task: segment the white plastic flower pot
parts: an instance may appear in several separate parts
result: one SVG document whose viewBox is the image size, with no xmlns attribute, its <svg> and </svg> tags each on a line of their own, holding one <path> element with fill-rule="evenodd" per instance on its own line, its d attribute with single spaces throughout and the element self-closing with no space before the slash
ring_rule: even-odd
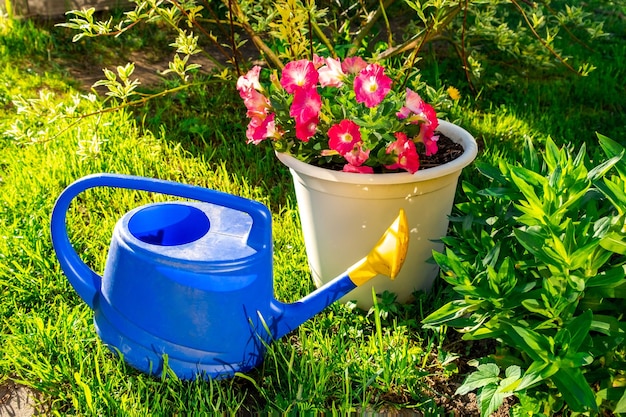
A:
<svg viewBox="0 0 626 417">
<path fill-rule="evenodd" d="M 276 154 L 280 161 L 289 167 L 293 178 L 308 261 L 315 284 L 321 286 L 363 257 L 397 216 L 400 208 L 404 208 L 408 217 L 410 236 L 407 258 L 401 271 L 394 281 L 386 277 L 378 276 L 354 290 L 340 301 L 355 301 L 360 308 L 368 309 L 373 305 L 372 286 L 378 294 L 387 291 L 395 293 L 399 302 L 408 303 L 416 290 L 429 291 L 439 271 L 436 264 L 427 262 L 432 256 L 432 250 L 441 251 L 443 247 L 439 240 L 446 234 L 459 176 L 462 170 L 474 160 L 477 154 L 477 145 L 472 135 L 457 125 L 440 120 L 439 131 L 463 146 L 464 152 L 460 157 L 446 164 L 410 173 L 363 174 L 341 172 L 309 165 L 287 154 Z"/>
</svg>

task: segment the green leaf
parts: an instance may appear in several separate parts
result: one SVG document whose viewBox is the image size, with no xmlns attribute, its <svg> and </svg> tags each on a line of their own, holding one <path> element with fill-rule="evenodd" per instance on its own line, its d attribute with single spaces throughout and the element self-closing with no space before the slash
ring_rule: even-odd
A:
<svg viewBox="0 0 626 417">
<path fill-rule="evenodd" d="M 496 339 L 503 331 L 495 326 L 492 328 L 485 326 L 483 326 L 474 330 L 470 333 L 468 333 L 463 336 L 463 340 L 473 340 L 492 339 Z"/>
<path fill-rule="evenodd" d="M 516 177 L 531 186 L 531 187 L 542 188 L 548 183 L 546 177 L 532 170 L 525 167 L 517 166 L 511 166 L 511 178 Z"/>
<path fill-rule="evenodd" d="M 624 185 L 620 186 L 614 182 L 606 178 L 603 178 L 603 181 L 595 183 L 595 187 L 601 191 L 611 202 L 622 216 L 626 211 L 624 208 L 626 205 L 626 193 L 624 190 Z"/>
<path fill-rule="evenodd" d="M 527 138 L 524 145 L 523 153 L 523 157 L 522 161 L 523 161 L 525 167 L 534 172 L 538 172 L 540 168 L 538 155 L 533 145 L 532 140 L 533 139 Z"/>
<path fill-rule="evenodd" d="M 589 329 L 609 336 L 613 334 L 617 335 L 617 337 L 621 338 L 624 331 L 622 328 L 626 325 L 614 316 L 606 315 L 594 314 L 593 319 Z"/>
<path fill-rule="evenodd" d="M 548 137 L 546 141 L 545 149 L 544 160 L 550 171 L 554 170 L 558 163 L 561 159 L 561 152 L 552 139 L 552 138 Z"/>
<path fill-rule="evenodd" d="M 616 232 L 612 232 L 600 240 L 600 246 L 605 249 L 609 251 L 623 255 L 626 255 L 626 236 L 623 235 Z"/>
<path fill-rule="evenodd" d="M 553 265 L 557 267 L 562 267 L 562 263 L 557 254 L 546 245 L 546 238 L 540 233 L 540 229 L 535 227 L 529 227 L 524 230 L 522 229 L 514 229 L 514 235 L 524 248 L 539 260 L 549 265 Z"/>
<path fill-rule="evenodd" d="M 588 336 L 593 318 L 593 314 L 590 309 L 585 311 L 585 312 L 569 322 L 566 326 L 559 331 L 555 337 L 555 340 L 559 338 L 562 332 L 568 331 L 570 340 L 569 341 L 568 351 L 577 352 L 585 339 Z"/>
<path fill-rule="evenodd" d="M 543 212 L 543 205 L 541 200 L 537 195 L 534 189 L 528 181 L 545 182 L 545 178 L 534 173 L 530 174 L 531 172 L 520 167 L 511 167 L 511 178 L 513 182 L 519 189 L 527 200 L 530 206 Z"/>
<path fill-rule="evenodd" d="M 521 368 L 517 365 L 512 365 L 506 368 L 505 374 L 505 378 L 500 381 L 498 389 L 498 392 L 507 393 L 509 396 L 513 392 L 518 385 L 520 381 L 521 373 Z"/>
<path fill-rule="evenodd" d="M 592 288 L 593 292 L 589 291 L 586 295 L 592 295 L 597 297 L 620 298 L 626 298 L 626 278 L 623 282 L 613 286 L 598 287 Z"/>
<path fill-rule="evenodd" d="M 600 144 L 604 151 L 606 155 L 610 158 L 624 153 L 625 149 L 622 145 L 602 134 L 596 133 L 599 139 Z M 626 178 L 626 160 L 623 160 L 615 166 L 622 178 Z"/>
<path fill-rule="evenodd" d="M 530 298 L 522 300 L 522 306 L 531 312 L 535 313 L 540 314 L 545 317 L 551 317 L 550 311 L 546 309 L 544 304 L 535 298 Z"/>
<path fill-rule="evenodd" d="M 624 156 L 625 151 L 623 150 L 620 154 L 609 159 L 605 161 L 588 172 L 587 177 L 590 181 L 595 181 L 601 178 L 614 166 L 621 161 Z"/>
<path fill-rule="evenodd" d="M 435 251 L 433 253 L 433 257 L 436 262 L 444 273 L 444 279 L 448 282 L 454 285 L 471 285 L 472 281 L 471 277 L 463 264 L 457 256 L 451 250 L 447 249 L 445 255 Z"/>
<path fill-rule="evenodd" d="M 513 341 L 515 346 L 517 347 L 533 359 L 534 361 L 545 362 L 549 361 L 549 358 L 552 351 L 550 340 L 546 337 L 532 330 L 523 328 L 515 325 L 511 325 L 512 332 L 507 332 L 507 334 Z"/>
<path fill-rule="evenodd" d="M 508 182 L 502 174 L 502 170 L 498 168 L 484 162 L 479 161 L 474 163 L 476 167 L 482 175 L 490 179 L 500 183 L 506 183 Z"/>
<path fill-rule="evenodd" d="M 486 364 L 482 364 L 478 366 L 477 371 L 475 371 L 468 376 L 460 387 L 456 390 L 455 395 L 464 395 L 470 392 L 483 387 L 489 384 L 494 384 L 494 391 L 499 378 L 500 369 L 495 363 L 488 363 Z"/>
<path fill-rule="evenodd" d="M 515 275 L 515 269 L 513 263 L 509 257 L 506 257 L 493 279 L 493 280 L 489 282 L 494 284 L 493 285 L 497 286 L 499 294 L 502 296 L 507 296 L 514 290 L 517 283 L 517 279 Z"/>
<path fill-rule="evenodd" d="M 513 188 L 503 187 L 490 187 L 492 188 L 487 188 L 478 192 L 479 195 L 501 198 L 507 200 L 512 200 L 518 191 Z"/>
<path fill-rule="evenodd" d="M 428 328 L 436 327 L 463 316 L 476 309 L 478 304 L 470 304 L 463 300 L 454 300 L 441 307 L 440 308 L 423 319 L 422 323 Z"/>
<path fill-rule="evenodd" d="M 480 405 L 481 412 L 481 416 L 485 417 L 489 416 L 499 408 L 502 404 L 505 398 L 510 395 L 498 391 L 498 387 L 494 384 L 490 384 L 483 388 L 478 396 L 478 400 Z"/>
<path fill-rule="evenodd" d="M 584 376 L 581 370 L 577 368 L 562 368 L 551 377 L 553 381 L 562 395 L 565 401 L 572 410 L 576 412 L 585 412 L 591 410 L 597 411 L 597 406 L 595 400 L 595 396 Z"/>
<path fill-rule="evenodd" d="M 604 271 L 593 276 L 587 280 L 586 285 L 587 288 L 598 287 L 610 287 L 621 284 L 626 276 L 626 265 L 622 265 L 611 268 L 607 271 Z"/>
<path fill-rule="evenodd" d="M 517 391 L 521 391 L 538 383 L 554 375 L 559 370 L 559 366 L 556 363 L 552 362 L 534 361 L 525 372 L 520 383 L 515 389 Z"/>
<path fill-rule="evenodd" d="M 624 390 L 624 392 L 622 396 L 616 405 L 614 410 L 612 411 L 615 413 L 626 413 L 626 390 Z"/>
</svg>

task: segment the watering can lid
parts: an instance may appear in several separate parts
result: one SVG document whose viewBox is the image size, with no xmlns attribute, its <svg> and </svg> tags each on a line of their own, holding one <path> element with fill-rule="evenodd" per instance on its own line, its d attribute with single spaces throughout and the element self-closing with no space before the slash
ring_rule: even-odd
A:
<svg viewBox="0 0 626 417">
<path fill-rule="evenodd" d="M 249 245 L 248 240 L 253 224 L 252 217 L 248 213 L 216 204 L 197 202 L 166 202 L 140 207 L 128 213 L 121 230 L 128 231 L 130 243 L 154 254 L 180 261 L 224 262 L 237 260 L 256 254 L 259 250 Z M 130 224 L 140 217 L 139 213 L 151 210 L 160 210 L 174 206 L 184 206 L 197 209 L 203 213 L 208 220 L 206 230 L 192 240 L 181 244 L 160 244 L 144 237 L 150 233 L 154 234 L 154 230 L 144 230 L 148 228 Z M 174 233 L 179 233 L 180 226 L 174 226 L 169 229 L 165 218 L 165 230 L 170 230 Z M 192 228 L 203 228 L 196 218 Z M 150 212 L 146 217 L 154 215 Z M 145 224 L 150 225 L 149 219 Z"/>
</svg>

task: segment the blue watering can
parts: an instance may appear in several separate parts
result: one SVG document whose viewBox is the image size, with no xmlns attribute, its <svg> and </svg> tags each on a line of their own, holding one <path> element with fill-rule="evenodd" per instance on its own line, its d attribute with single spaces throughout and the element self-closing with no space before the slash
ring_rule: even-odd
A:
<svg viewBox="0 0 626 417">
<path fill-rule="evenodd" d="M 359 285 L 380 273 L 395 278 L 402 265 L 408 244 L 408 227 L 402 211 L 372 251 L 340 276 L 297 302 L 288 304 L 275 300 L 273 293 L 271 215 L 268 209 L 260 203 L 210 189 L 161 180 L 114 174 L 96 174 L 79 179 L 64 190 L 56 202 L 51 219 L 52 242 L 63 270 L 80 297 L 94 310 L 94 323 L 99 337 L 135 368 L 149 374 L 160 374 L 167 356 L 167 364 L 178 377 L 184 379 L 230 377 L 236 372 L 245 372 L 260 364 L 268 344 L 286 334 Z M 196 200 L 195 202 L 177 201 L 144 205 L 125 214 L 115 225 L 103 277 L 96 273 L 82 261 L 70 243 L 66 227 L 66 214 L 71 202 L 79 193 L 94 187 L 111 187 L 149 191 Z"/>
</svg>

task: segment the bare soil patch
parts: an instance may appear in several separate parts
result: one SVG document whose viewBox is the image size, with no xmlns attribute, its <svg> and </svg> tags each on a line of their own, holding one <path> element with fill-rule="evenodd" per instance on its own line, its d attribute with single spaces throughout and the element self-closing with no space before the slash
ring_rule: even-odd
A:
<svg viewBox="0 0 626 417">
<path fill-rule="evenodd" d="M 17 384 L 11 381 L 6 381 L 0 385 L 0 416 L 15 417 L 28 417 L 36 415 L 44 415 L 45 411 L 40 404 L 40 395 L 37 391 L 25 386 Z"/>
</svg>

